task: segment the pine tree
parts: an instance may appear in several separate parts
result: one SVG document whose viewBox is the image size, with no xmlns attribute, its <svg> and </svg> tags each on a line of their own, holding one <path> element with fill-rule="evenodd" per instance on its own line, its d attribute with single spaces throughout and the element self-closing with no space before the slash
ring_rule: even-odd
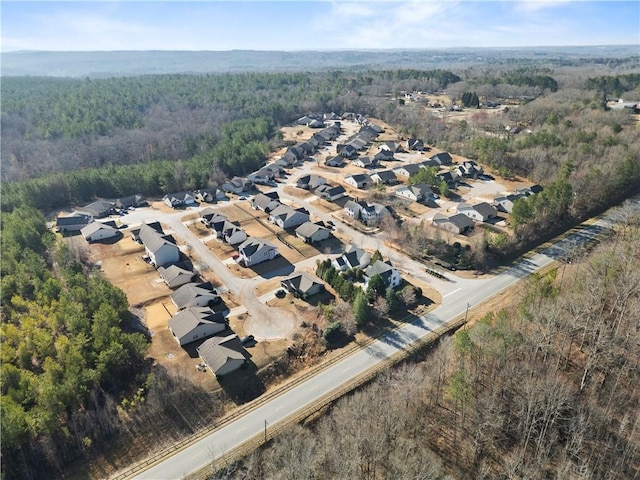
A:
<svg viewBox="0 0 640 480">
<path fill-rule="evenodd" d="M 365 294 L 360 290 L 356 295 L 352 306 L 357 325 L 361 328 L 365 326 L 369 319 L 370 315 L 370 308 Z"/>
</svg>

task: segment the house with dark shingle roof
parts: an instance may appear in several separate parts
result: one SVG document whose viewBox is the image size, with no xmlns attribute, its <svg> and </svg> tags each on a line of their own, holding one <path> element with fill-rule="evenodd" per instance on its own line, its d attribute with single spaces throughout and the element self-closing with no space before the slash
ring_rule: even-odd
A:
<svg viewBox="0 0 640 480">
<path fill-rule="evenodd" d="M 374 168 L 378 166 L 380 162 L 376 159 L 371 157 L 366 156 L 364 157 L 360 157 L 352 161 L 352 165 L 362 168 Z"/>
<path fill-rule="evenodd" d="M 80 231 L 81 229 L 94 221 L 93 217 L 91 215 L 76 213 L 70 216 L 62 217 L 58 217 L 56 220 L 56 227 L 57 231 L 61 233 L 65 232 L 76 231 Z"/>
<path fill-rule="evenodd" d="M 395 173 L 390 170 L 386 170 L 382 171 L 379 171 L 371 174 L 371 178 L 374 183 L 391 184 L 397 182 L 397 178 Z"/>
<path fill-rule="evenodd" d="M 169 288 L 174 289 L 191 282 L 195 276 L 193 272 L 174 265 L 167 267 L 159 267 L 158 270 L 159 275 Z"/>
<path fill-rule="evenodd" d="M 297 180 L 296 185 L 299 188 L 307 190 L 313 190 L 318 187 L 322 185 L 326 184 L 326 179 L 321 176 L 313 174 L 308 174 L 310 175 L 305 175 L 301 177 Z"/>
<path fill-rule="evenodd" d="M 451 156 L 448 152 L 443 152 L 432 155 L 429 160 L 435 161 L 439 164 L 443 166 L 452 165 L 453 161 L 453 160 Z"/>
<path fill-rule="evenodd" d="M 459 203 L 456 207 L 456 212 L 461 213 L 467 216 L 474 221 L 481 222 L 485 222 L 491 218 L 495 218 L 497 214 L 497 209 L 486 202 L 482 202 L 472 206 L 468 204 L 464 203 Z"/>
<path fill-rule="evenodd" d="M 169 329 L 181 346 L 203 339 L 224 331 L 227 329 L 227 323 L 225 318 L 222 313 L 217 313 L 206 307 L 189 307 L 177 312 L 168 322 Z"/>
<path fill-rule="evenodd" d="M 197 349 L 198 354 L 207 367 L 218 377 L 226 375 L 242 367 L 248 360 L 251 356 L 242 345 L 241 341 L 234 333 L 224 337 L 213 337 L 208 339 L 200 345 Z"/>
<path fill-rule="evenodd" d="M 457 234 L 464 234 L 472 230 L 474 226 L 473 221 L 467 216 L 462 213 L 459 213 L 449 217 L 439 213 L 433 217 L 432 223 L 435 226 Z"/>
<path fill-rule="evenodd" d="M 357 155 L 357 147 L 352 144 L 338 144 L 336 148 L 337 148 L 337 152 L 341 157 L 351 159 L 355 158 Z"/>
<path fill-rule="evenodd" d="M 303 239 L 307 243 L 316 243 L 329 238 L 330 234 L 330 230 L 323 226 L 315 223 L 309 222 L 305 222 L 296 228 L 295 232 L 297 237 Z"/>
<path fill-rule="evenodd" d="M 364 268 L 369 265 L 372 256 L 364 250 L 359 248 L 354 245 L 350 245 L 346 252 L 334 259 L 331 263 L 337 270 L 342 271 L 355 268 Z"/>
<path fill-rule="evenodd" d="M 254 209 L 263 211 L 266 213 L 268 213 L 274 209 L 281 205 L 277 191 L 273 191 L 266 194 L 262 193 L 257 194 L 253 197 L 252 202 L 252 206 Z"/>
<path fill-rule="evenodd" d="M 433 191 L 430 187 L 423 183 L 412 185 L 399 187 L 395 192 L 395 194 L 403 198 L 406 198 L 412 201 L 416 202 L 420 202 L 428 198 L 433 195 Z"/>
<path fill-rule="evenodd" d="M 354 175 L 349 175 L 344 178 L 345 183 L 355 188 L 360 189 L 365 189 L 372 185 L 372 181 L 371 177 L 367 174 L 352 174 Z"/>
<path fill-rule="evenodd" d="M 389 263 L 378 260 L 371 265 L 370 265 L 364 269 L 365 291 L 371 278 L 375 275 L 379 275 L 383 280 L 386 288 L 397 288 L 402 283 L 402 278 L 397 270 Z"/>
<path fill-rule="evenodd" d="M 138 243 L 142 243 L 140 236 L 140 232 L 148 229 L 152 229 L 158 233 L 163 234 L 163 230 L 161 225 L 158 221 L 144 224 L 137 228 L 131 230 L 131 235 L 133 240 Z"/>
<path fill-rule="evenodd" d="M 179 193 L 166 194 L 163 198 L 164 203 L 173 208 L 179 208 L 181 207 L 195 205 L 196 203 L 194 196 L 188 192 L 179 192 Z"/>
<path fill-rule="evenodd" d="M 114 222 L 92 222 L 81 229 L 80 231 L 83 237 L 89 242 L 112 238 L 121 235 L 120 229 L 116 228 Z"/>
<path fill-rule="evenodd" d="M 245 177 L 240 177 L 236 176 L 229 181 L 224 183 L 221 188 L 224 191 L 236 194 L 241 194 L 252 189 L 253 187 L 253 182 Z"/>
<path fill-rule="evenodd" d="M 322 292 L 325 288 L 324 284 L 306 272 L 302 272 L 293 275 L 288 278 L 281 281 L 281 286 L 291 293 L 304 299 L 307 299 Z"/>
<path fill-rule="evenodd" d="M 148 225 L 144 224 L 139 230 L 138 237 L 144 246 L 146 255 L 149 257 L 150 263 L 156 267 L 165 266 L 178 262 L 180 258 L 180 251 L 172 238 L 164 235 Z"/>
<path fill-rule="evenodd" d="M 264 240 L 256 238 L 249 238 L 239 246 L 239 253 L 238 262 L 248 267 L 276 258 L 279 254 L 277 247 Z"/>
<path fill-rule="evenodd" d="M 186 283 L 178 288 L 171 296 L 172 301 L 178 310 L 179 309 L 190 307 L 201 307 L 212 306 L 221 302 L 220 298 L 214 290 L 212 290 L 210 284 L 206 283 Z"/>
<path fill-rule="evenodd" d="M 285 229 L 296 227 L 304 223 L 309 221 L 310 216 L 308 211 L 303 208 L 296 209 L 288 205 L 280 205 L 270 212 L 269 221 L 279 226 L 280 228 Z"/>
<path fill-rule="evenodd" d="M 346 191 L 344 187 L 340 185 L 336 186 L 331 186 L 326 184 L 322 185 L 315 190 L 315 194 L 324 199 L 331 202 L 335 201 L 346 196 Z"/>
<path fill-rule="evenodd" d="M 421 168 L 419 164 L 409 164 L 405 165 L 399 166 L 393 169 L 393 172 L 398 176 L 408 178 L 413 175 L 419 172 Z"/>
<path fill-rule="evenodd" d="M 519 199 L 526 197 L 522 194 L 510 194 L 510 195 L 495 197 L 493 203 L 497 210 L 507 213 L 511 213 L 513 208 L 514 202 Z"/>
<path fill-rule="evenodd" d="M 325 165 L 338 168 L 343 167 L 346 163 L 343 157 L 339 155 L 326 159 L 325 161 Z"/>
<path fill-rule="evenodd" d="M 353 218 L 361 221 L 365 223 L 374 223 L 391 214 L 387 207 L 377 203 L 368 204 L 363 201 L 356 202 L 351 200 L 346 203 L 344 208 L 347 215 Z"/>
<path fill-rule="evenodd" d="M 132 207 L 140 207 L 148 204 L 145 197 L 139 194 L 128 196 L 117 199 L 114 203 L 115 207 L 120 209 Z"/>
<path fill-rule="evenodd" d="M 231 222 L 227 221 L 223 224 L 222 231 L 222 235 L 221 239 L 226 243 L 233 246 L 241 243 L 245 241 L 248 237 L 245 231 L 240 227 Z"/>
<path fill-rule="evenodd" d="M 423 141 L 419 139 L 413 138 L 412 138 L 407 141 L 407 146 L 408 150 L 413 151 L 423 151 L 425 147 Z"/>
</svg>

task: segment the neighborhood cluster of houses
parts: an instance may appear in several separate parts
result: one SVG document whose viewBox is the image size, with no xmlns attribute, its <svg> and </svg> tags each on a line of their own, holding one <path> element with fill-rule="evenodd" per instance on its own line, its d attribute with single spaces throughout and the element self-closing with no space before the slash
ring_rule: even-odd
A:
<svg viewBox="0 0 640 480">
<path fill-rule="evenodd" d="M 379 275 L 382 279 L 386 288 L 396 288 L 400 286 L 402 282 L 402 278 L 398 270 L 392 266 L 390 262 L 385 262 L 381 260 L 377 260 L 371 264 L 371 254 L 353 245 L 351 245 L 342 255 L 332 260 L 332 266 L 341 272 L 353 269 L 362 269 L 365 291 L 368 286 L 370 280 L 374 275 Z"/>
</svg>

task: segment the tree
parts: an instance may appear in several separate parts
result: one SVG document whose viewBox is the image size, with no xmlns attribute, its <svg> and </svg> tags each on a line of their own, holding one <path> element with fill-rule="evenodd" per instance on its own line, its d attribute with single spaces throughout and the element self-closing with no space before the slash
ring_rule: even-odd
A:
<svg viewBox="0 0 640 480">
<path fill-rule="evenodd" d="M 369 320 L 370 316 L 370 309 L 366 295 L 361 291 L 359 291 L 354 299 L 352 307 L 354 316 L 358 327 L 362 328 L 366 325 Z"/>
<path fill-rule="evenodd" d="M 378 297 L 384 294 L 386 287 L 384 280 L 379 274 L 374 274 L 369 280 L 367 287 L 366 294 L 368 299 L 371 303 Z"/>
</svg>

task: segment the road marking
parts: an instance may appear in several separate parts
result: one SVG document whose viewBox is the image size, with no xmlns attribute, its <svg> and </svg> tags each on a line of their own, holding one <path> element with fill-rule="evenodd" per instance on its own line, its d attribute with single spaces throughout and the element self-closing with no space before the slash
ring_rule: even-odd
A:
<svg viewBox="0 0 640 480">
<path fill-rule="evenodd" d="M 461 290 L 463 288 L 461 287 L 457 289 L 444 295 L 443 297 L 448 297 L 448 296 L 453 294 Z"/>
</svg>

